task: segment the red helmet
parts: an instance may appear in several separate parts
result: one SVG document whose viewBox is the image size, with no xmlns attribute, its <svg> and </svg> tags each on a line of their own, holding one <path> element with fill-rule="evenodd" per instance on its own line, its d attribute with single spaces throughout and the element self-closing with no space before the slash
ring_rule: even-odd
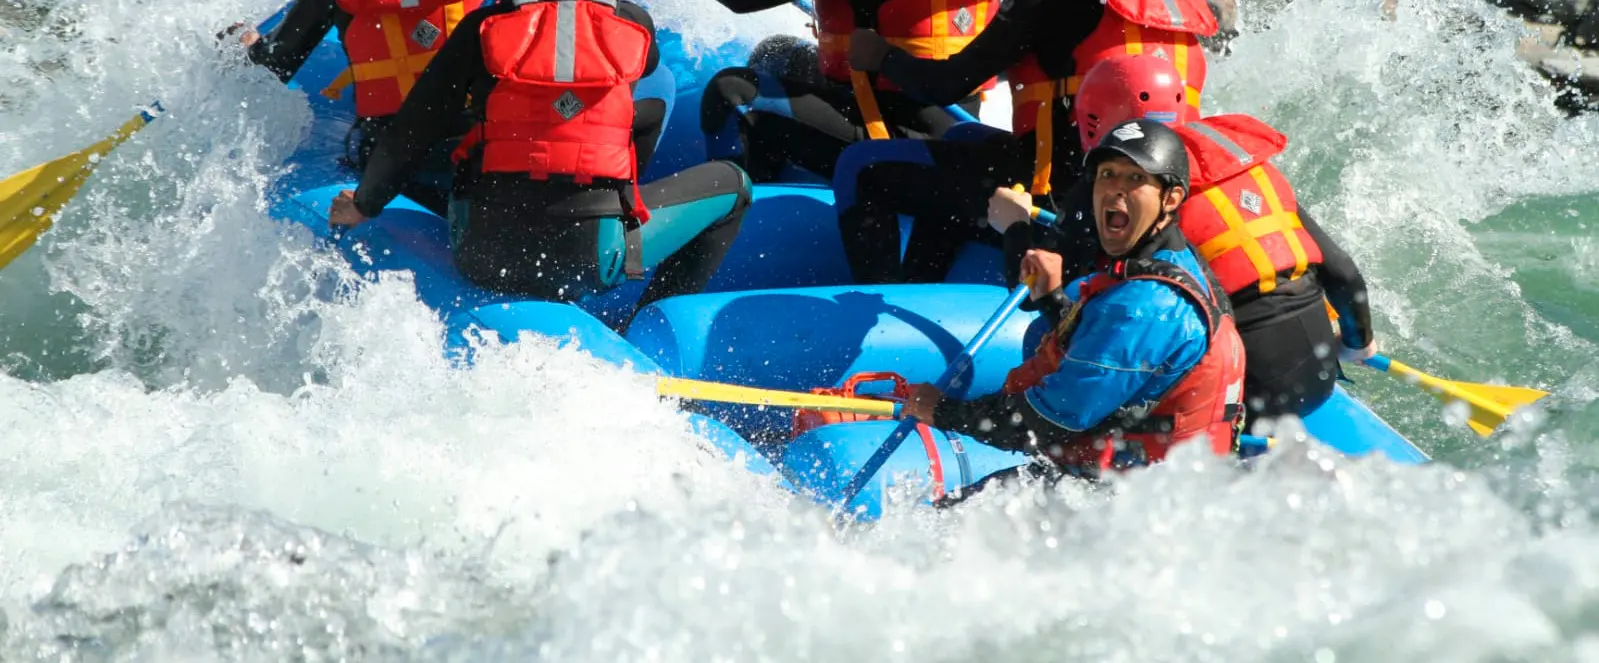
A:
<svg viewBox="0 0 1599 663">
<path fill-rule="evenodd" d="M 1104 132 L 1128 120 L 1148 119 L 1174 125 L 1189 112 L 1185 92 L 1186 86 L 1180 74 L 1170 62 L 1159 57 L 1139 55 L 1121 55 L 1103 60 L 1095 65 L 1083 76 L 1074 100 L 1074 115 L 1085 152 L 1097 145 Z"/>
</svg>

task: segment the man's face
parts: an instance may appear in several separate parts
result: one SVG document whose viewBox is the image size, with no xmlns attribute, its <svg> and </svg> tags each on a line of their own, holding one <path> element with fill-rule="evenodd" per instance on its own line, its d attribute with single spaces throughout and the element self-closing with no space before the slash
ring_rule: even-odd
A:
<svg viewBox="0 0 1599 663">
<path fill-rule="evenodd" d="M 1176 186 L 1163 198 L 1160 184 L 1155 177 L 1124 156 L 1113 156 L 1097 163 L 1093 175 L 1093 196 L 1095 221 L 1102 247 L 1107 254 L 1113 257 L 1124 256 L 1162 218 L 1163 212 L 1174 210 L 1181 199 L 1182 189 Z"/>
</svg>

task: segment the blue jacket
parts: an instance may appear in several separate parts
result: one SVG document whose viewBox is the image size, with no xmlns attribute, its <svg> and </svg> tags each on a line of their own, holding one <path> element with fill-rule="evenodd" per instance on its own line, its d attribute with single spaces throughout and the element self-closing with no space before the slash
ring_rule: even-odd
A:
<svg viewBox="0 0 1599 663">
<path fill-rule="evenodd" d="M 1119 283 L 1088 302 L 1080 313 L 1080 323 L 1072 335 L 1059 369 L 1025 392 L 1027 402 L 1046 420 L 1069 431 L 1087 431 L 1118 408 L 1155 402 L 1201 360 L 1207 349 L 1208 337 L 1203 310 L 1169 284 L 1140 280 Z M 1196 256 L 1187 247 L 1180 250 L 1160 249 L 1149 257 L 1170 262 L 1197 276 L 1202 273 Z M 1074 303 L 1087 276 L 1068 285 L 1067 298 Z"/>
<path fill-rule="evenodd" d="M 943 401 L 934 413 L 934 423 L 941 428 L 970 434 L 998 447 L 1021 449 L 1045 440 L 1065 438 L 1097 426 L 1118 408 L 1154 403 L 1203 359 L 1208 343 L 1204 310 L 1169 284 L 1142 280 L 1118 283 L 1085 304 L 1058 370 L 1018 397 L 1001 393 L 967 402 Z M 1170 262 L 1193 274 L 1206 290 L 1210 288 L 1198 259 L 1174 225 L 1159 233 L 1138 255 Z M 1064 287 L 1066 299 L 1075 302 L 1086 277 Z M 1055 316 L 1044 316 L 1038 323 L 1053 326 Z"/>
</svg>

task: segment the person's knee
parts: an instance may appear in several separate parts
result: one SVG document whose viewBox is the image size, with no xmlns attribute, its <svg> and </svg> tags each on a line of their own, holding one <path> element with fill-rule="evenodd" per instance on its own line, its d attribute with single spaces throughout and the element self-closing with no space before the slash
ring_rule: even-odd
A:
<svg viewBox="0 0 1599 663">
<path fill-rule="evenodd" d="M 769 76 L 812 84 L 819 84 L 824 80 L 820 75 L 819 56 L 816 44 L 790 35 L 774 35 L 762 40 L 752 51 L 748 61 L 749 68 Z"/>
<path fill-rule="evenodd" d="M 752 103 L 758 94 L 759 86 L 759 75 L 755 70 L 745 67 L 735 67 L 718 71 L 705 86 L 702 93 L 701 108 L 701 128 L 705 133 L 710 134 L 722 130 L 733 117 L 739 114 L 738 108 Z"/>
<path fill-rule="evenodd" d="M 893 140 L 889 141 L 870 141 L 851 144 L 842 151 L 834 167 L 833 188 L 838 207 L 843 209 L 879 199 L 886 193 L 886 188 L 896 177 L 890 173 L 900 170 L 896 166 L 902 163 L 919 164 L 931 162 L 926 149 L 919 140 Z"/>
<path fill-rule="evenodd" d="M 736 106 L 751 103 L 758 94 L 761 75 L 755 70 L 747 67 L 735 67 L 722 70 L 716 73 L 707 84 L 703 93 L 706 101 L 717 101 Z"/>
</svg>

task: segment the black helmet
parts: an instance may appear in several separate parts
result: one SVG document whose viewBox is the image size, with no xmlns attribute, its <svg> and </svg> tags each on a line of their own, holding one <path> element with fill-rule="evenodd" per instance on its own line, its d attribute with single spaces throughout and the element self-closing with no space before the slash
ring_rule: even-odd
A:
<svg viewBox="0 0 1599 663">
<path fill-rule="evenodd" d="M 1147 119 L 1136 119 L 1121 123 L 1111 130 L 1094 149 L 1090 150 L 1085 157 L 1085 171 L 1092 180 L 1099 161 L 1115 156 L 1124 156 L 1168 186 L 1181 185 L 1186 199 L 1190 179 L 1188 157 L 1183 141 L 1177 133 L 1161 122 Z"/>
</svg>

